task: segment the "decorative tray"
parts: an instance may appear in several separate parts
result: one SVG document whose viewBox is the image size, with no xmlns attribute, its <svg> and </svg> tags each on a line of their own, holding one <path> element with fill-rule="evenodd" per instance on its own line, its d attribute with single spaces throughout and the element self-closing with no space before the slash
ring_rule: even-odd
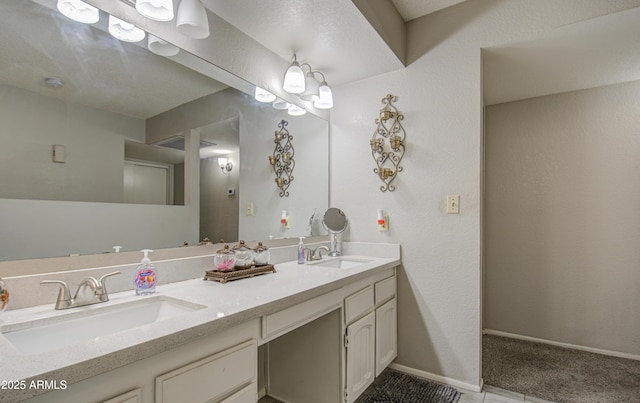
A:
<svg viewBox="0 0 640 403">
<path fill-rule="evenodd" d="M 204 280 L 208 280 L 217 281 L 223 284 L 229 281 L 252 277 L 259 275 L 276 272 L 274 265 L 268 264 L 269 265 L 255 266 L 251 266 L 247 268 L 242 268 L 231 271 L 224 272 L 216 270 L 209 270 L 205 272 Z"/>
</svg>

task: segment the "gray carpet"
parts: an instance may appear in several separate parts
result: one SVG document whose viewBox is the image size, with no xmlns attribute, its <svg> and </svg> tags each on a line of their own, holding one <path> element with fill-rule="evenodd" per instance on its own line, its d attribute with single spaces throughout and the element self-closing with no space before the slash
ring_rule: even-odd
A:
<svg viewBox="0 0 640 403">
<path fill-rule="evenodd" d="M 483 348 L 482 361 L 484 384 L 555 402 L 586 403 L 640 402 L 640 361 L 613 357 L 538 343 L 489 335 L 484 335 L 483 340 Z"/>
<path fill-rule="evenodd" d="M 356 403 L 457 403 L 461 394 L 455 389 L 449 386 L 443 385 L 387 368 L 380 375 L 374 382 L 356 401 Z"/>
</svg>

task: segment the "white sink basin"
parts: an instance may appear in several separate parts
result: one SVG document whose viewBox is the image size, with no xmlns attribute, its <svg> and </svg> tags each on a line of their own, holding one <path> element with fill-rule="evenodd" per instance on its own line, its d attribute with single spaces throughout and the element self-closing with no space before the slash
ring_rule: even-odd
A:
<svg viewBox="0 0 640 403">
<path fill-rule="evenodd" d="M 94 305 L 94 309 L 70 308 L 68 314 L 0 327 L 3 336 L 22 354 L 35 354 L 57 349 L 74 344 L 167 319 L 200 309 L 205 308 L 205 306 L 173 298 L 162 296 L 154 296 L 120 304 L 102 307 Z"/>
<path fill-rule="evenodd" d="M 326 267 L 345 269 L 351 268 L 367 263 L 371 262 L 371 260 L 345 257 L 337 257 L 335 258 L 325 258 L 322 260 L 316 262 L 308 263 L 311 265 Z"/>
</svg>

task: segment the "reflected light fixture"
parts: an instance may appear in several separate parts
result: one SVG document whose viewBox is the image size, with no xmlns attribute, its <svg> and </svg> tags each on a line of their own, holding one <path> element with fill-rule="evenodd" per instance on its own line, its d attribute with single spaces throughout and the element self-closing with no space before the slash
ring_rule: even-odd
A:
<svg viewBox="0 0 640 403">
<path fill-rule="evenodd" d="M 182 0 L 179 5 L 177 12 L 176 23 L 176 27 L 179 32 L 189 37 L 196 39 L 203 39 L 208 37 L 210 33 L 209 28 L 207 11 L 200 0 Z"/>
<path fill-rule="evenodd" d="M 301 116 L 305 114 L 306 114 L 306 110 L 298 105 L 292 104 L 288 109 L 288 114 L 292 116 Z"/>
<path fill-rule="evenodd" d="M 288 109 L 291 105 L 290 103 L 279 98 L 277 98 L 273 103 L 272 105 L 274 109 L 283 110 Z"/>
<path fill-rule="evenodd" d="M 224 174 L 225 174 L 231 171 L 233 167 L 233 164 L 225 157 L 218 157 L 218 162 L 219 166 Z"/>
<path fill-rule="evenodd" d="M 170 56 L 174 56 L 180 52 L 178 47 L 151 34 L 148 34 L 148 49 L 152 52 L 158 55 L 167 57 Z"/>
<path fill-rule="evenodd" d="M 88 4 L 80 0 L 57 0 L 57 9 L 65 16 L 75 21 L 88 24 L 92 24 L 99 21 L 99 10 L 95 7 Z"/>
<path fill-rule="evenodd" d="M 255 92 L 254 96 L 257 101 L 265 103 L 269 103 L 274 101 L 276 100 L 276 96 L 270 92 L 260 87 L 256 86 L 255 88 Z"/>
<path fill-rule="evenodd" d="M 283 89 L 287 92 L 294 94 L 301 94 L 305 92 L 305 75 L 301 67 L 298 63 L 296 59 L 296 55 L 294 53 L 292 62 L 286 71 L 284 77 L 283 85 Z"/>
<path fill-rule="evenodd" d="M 158 21 L 171 21 L 174 17 L 173 0 L 136 0 L 135 9 L 142 15 L 150 19 Z"/>
<path fill-rule="evenodd" d="M 143 30 L 137 27 L 132 24 L 119 19 L 109 14 L 108 30 L 111 35 L 120 40 L 127 42 L 137 42 L 141 41 L 145 38 L 146 34 Z"/>
</svg>

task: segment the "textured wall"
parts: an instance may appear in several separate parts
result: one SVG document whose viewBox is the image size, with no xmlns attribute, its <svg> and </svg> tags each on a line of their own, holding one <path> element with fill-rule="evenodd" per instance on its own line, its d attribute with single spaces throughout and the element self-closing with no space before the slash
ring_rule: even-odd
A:
<svg viewBox="0 0 640 403">
<path fill-rule="evenodd" d="M 640 326 L 636 312 L 640 302 L 640 247 L 640 113 L 640 81 L 502 104 L 486 108 L 486 204 L 485 328 L 587 347 L 640 355 Z"/>
<path fill-rule="evenodd" d="M 622 2 L 548 1 L 470 1 L 410 22 L 408 26 L 408 68 L 335 88 L 336 106 L 331 112 L 332 134 L 331 163 L 331 204 L 344 209 L 350 220 L 350 240 L 402 243 L 403 268 L 399 275 L 399 352 L 397 363 L 436 377 L 445 378 L 472 387 L 480 384 L 481 298 L 481 199 L 482 153 L 481 48 L 522 40 L 561 25 L 612 12 L 615 6 L 626 7 Z M 378 189 L 381 183 L 372 171 L 374 166 L 368 142 L 375 128 L 374 120 L 381 106 L 380 99 L 388 93 L 399 96 L 398 106 L 405 115 L 404 126 L 407 132 L 407 151 L 395 193 L 381 193 Z M 461 194 L 461 215 L 448 215 L 444 212 L 446 194 Z M 377 208 L 385 208 L 390 216 L 390 233 L 378 233 L 376 225 Z"/>
</svg>

